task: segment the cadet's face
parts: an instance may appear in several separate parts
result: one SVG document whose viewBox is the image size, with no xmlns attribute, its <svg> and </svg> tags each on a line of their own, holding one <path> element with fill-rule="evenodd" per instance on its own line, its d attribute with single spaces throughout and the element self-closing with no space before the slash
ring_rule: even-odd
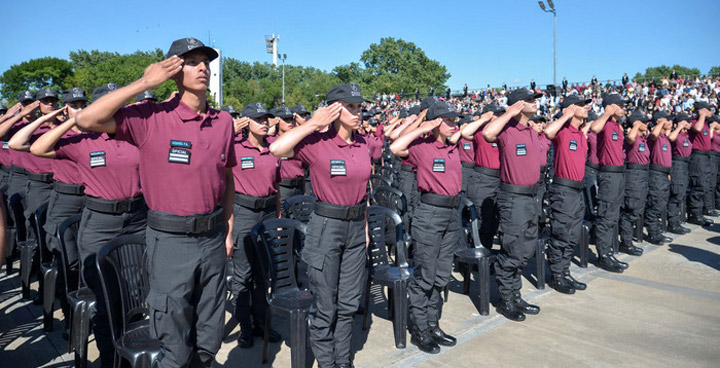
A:
<svg viewBox="0 0 720 368">
<path fill-rule="evenodd" d="M 447 137 L 451 136 L 457 129 L 456 122 L 456 118 L 450 117 L 442 117 L 442 122 L 439 127 L 439 132 L 441 136 Z"/>
<path fill-rule="evenodd" d="M 250 118 L 248 126 L 251 133 L 258 136 L 266 136 L 268 132 L 269 124 L 267 115 L 262 117 L 254 118 Z"/>
<path fill-rule="evenodd" d="M 43 114 L 47 114 L 53 111 L 58 109 L 58 99 L 51 97 L 48 97 L 40 99 L 40 109 L 42 113 Z"/>
<path fill-rule="evenodd" d="M 68 116 L 71 118 L 75 117 L 76 114 L 87 105 L 85 101 L 73 101 L 65 104 L 68 106 Z"/>
<path fill-rule="evenodd" d="M 588 112 L 590 108 L 590 106 L 585 106 L 584 104 L 579 106 L 583 107 L 581 108 L 577 108 L 575 111 L 575 112 L 574 116 L 579 119 L 587 119 L 588 115 Z"/>
<path fill-rule="evenodd" d="M 176 76 L 184 88 L 191 91 L 206 91 L 209 85 L 210 74 L 209 59 L 204 53 L 197 51 L 182 55 L 183 61 L 184 59 L 182 70 Z"/>
<path fill-rule="evenodd" d="M 353 130 L 358 130 L 361 125 L 362 104 L 360 103 L 349 103 L 344 101 L 340 101 L 343 108 L 341 111 L 339 119 L 341 123 L 347 128 Z"/>
<path fill-rule="evenodd" d="M 278 123 L 279 127 L 282 132 L 288 131 L 294 127 L 294 122 L 292 118 L 283 118 L 285 119 L 280 119 Z"/>
<path fill-rule="evenodd" d="M 537 111 L 537 106 L 534 98 L 529 98 L 522 101 L 526 102 L 525 103 L 523 108 L 522 111 L 523 114 L 532 115 L 536 113 Z"/>
</svg>

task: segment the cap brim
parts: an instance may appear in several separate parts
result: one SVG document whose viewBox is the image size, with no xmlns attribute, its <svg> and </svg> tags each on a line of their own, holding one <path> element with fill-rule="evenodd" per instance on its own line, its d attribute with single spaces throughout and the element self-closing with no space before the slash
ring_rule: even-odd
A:
<svg viewBox="0 0 720 368">
<path fill-rule="evenodd" d="M 74 102 L 79 101 L 83 101 L 87 102 L 88 101 L 87 97 L 75 97 L 77 98 L 72 98 L 65 100 L 61 101 L 64 103 Z"/>
<path fill-rule="evenodd" d="M 534 93 L 532 97 L 536 99 L 541 97 L 544 95 L 541 93 Z"/>
<path fill-rule="evenodd" d="M 349 97 L 335 100 L 331 101 L 328 101 L 328 105 L 329 104 L 336 102 L 341 101 L 348 103 L 356 103 L 369 102 L 373 102 L 368 100 L 367 100 L 359 96 L 351 96 L 353 97 Z"/>
<path fill-rule="evenodd" d="M 274 117 L 274 115 L 270 113 L 265 113 L 261 114 L 253 114 L 242 116 L 245 117 L 246 117 L 254 119 L 267 116 L 268 118 L 273 117 Z"/>
<path fill-rule="evenodd" d="M 177 56 L 181 56 L 187 54 L 191 52 L 199 51 L 205 54 L 208 58 L 211 61 L 217 58 L 220 55 L 213 48 L 206 46 L 203 46 L 195 48 L 192 49 L 177 55 Z M 173 55 L 167 55 L 167 57 L 171 57 Z"/>
<path fill-rule="evenodd" d="M 452 111 L 448 112 L 438 115 L 438 117 L 445 117 L 449 118 L 456 117 L 461 117 L 462 115 L 455 111 Z"/>
</svg>

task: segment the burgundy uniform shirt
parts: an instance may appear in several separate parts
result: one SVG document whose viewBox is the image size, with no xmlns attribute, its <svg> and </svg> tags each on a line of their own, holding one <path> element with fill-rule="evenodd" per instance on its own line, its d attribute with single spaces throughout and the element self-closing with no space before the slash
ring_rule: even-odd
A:
<svg viewBox="0 0 720 368">
<path fill-rule="evenodd" d="M 587 139 L 582 131 L 574 127 L 568 122 L 558 132 L 553 141 L 555 152 L 555 176 L 571 180 L 578 181 L 583 180 L 585 172 L 585 164 L 588 147 Z"/>
<path fill-rule="evenodd" d="M 625 162 L 625 154 L 623 151 L 624 137 L 624 133 L 620 124 L 614 120 L 608 120 L 603 130 L 597 136 L 597 141 L 598 145 L 597 151 L 599 164 L 605 166 L 622 166 Z"/>
<path fill-rule="evenodd" d="M 627 163 L 644 165 L 649 164 L 650 160 L 650 150 L 647 143 L 649 137 L 639 134 L 638 134 L 633 144 L 625 144 L 626 154 L 626 159 Z"/>
<path fill-rule="evenodd" d="M 545 157 L 541 157 L 539 138 L 536 132 L 532 128 L 519 123 L 515 119 L 509 121 L 500 133 L 497 138 L 500 156 L 500 178 L 501 182 L 515 185 L 528 186 L 534 185 L 539 181 L 540 173 L 539 166 L 545 162 Z"/>
<path fill-rule="evenodd" d="M 67 184 L 82 185 L 83 183 L 77 164 L 71 160 L 56 159 L 51 161 L 52 170 L 54 174 L 53 178 L 56 180 Z M 72 130 L 70 130 L 61 137 L 56 147 L 64 146 L 70 138 L 85 133 L 78 133 Z"/>
<path fill-rule="evenodd" d="M 415 139 L 408 147 L 408 161 L 417 167 L 417 183 L 419 193 L 432 193 L 449 196 L 454 196 L 460 193 L 462 185 L 462 176 L 460 156 L 458 145 L 452 144 L 448 145 L 438 142 L 434 136 L 430 135 L 428 137 Z"/>
<path fill-rule="evenodd" d="M 326 132 L 315 132 L 303 139 L 294 149 L 294 155 L 306 165 L 309 169 L 314 193 L 320 201 L 344 206 L 356 205 L 365 199 L 368 181 L 371 174 L 371 163 L 368 142 L 358 133 L 354 133 L 354 142 L 348 143 L 339 136 L 332 125 Z"/>
<path fill-rule="evenodd" d="M 711 142 L 711 147 L 712 151 L 716 152 L 720 152 L 720 134 L 719 132 L 715 132 L 713 135 L 713 138 Z"/>
<path fill-rule="evenodd" d="M 126 141 L 139 148 L 141 184 L 149 209 L 183 216 L 209 213 L 221 204 L 226 187 L 225 170 L 236 165 L 233 140 L 234 134 L 232 117 L 227 113 L 212 109 L 206 105 L 206 113 L 204 117 L 198 114 L 182 102 L 178 96 L 167 102 L 130 105 L 119 110 L 114 117 L 117 124 L 115 139 Z"/>
<path fill-rule="evenodd" d="M 652 164 L 667 167 L 672 167 L 672 150 L 669 138 L 665 134 L 661 133 L 655 141 L 649 140 L 650 147 L 650 151 L 651 161 Z"/>
<path fill-rule="evenodd" d="M 64 140 L 57 145 L 55 150 L 57 159 L 74 161 L 77 165 L 82 181 L 85 186 L 85 194 L 91 196 L 109 200 L 120 200 L 134 197 L 141 194 L 140 182 L 138 149 L 126 142 L 112 139 L 105 133 L 90 132 L 92 133 L 78 134 Z"/>
<path fill-rule="evenodd" d="M 684 132 L 679 132 L 679 133 L 676 139 L 672 144 L 672 155 L 674 156 L 689 157 L 692 151 L 692 144 L 690 141 L 688 133 Z"/>
<path fill-rule="evenodd" d="M 545 135 L 541 133 L 542 134 L 538 135 L 540 147 L 540 165 L 542 166 L 546 166 L 547 164 L 547 160 L 548 152 L 550 148 L 551 144 L 551 142 Z"/>
<path fill-rule="evenodd" d="M 24 159 L 25 155 L 30 155 L 32 153 L 13 150 L 8 148 L 6 152 L 9 154 L 7 155 L 8 161 L 8 165 L 13 165 L 25 168 Z M 6 136 L 8 141 L 12 138 L 12 136 L 24 127 L 30 123 L 21 119 L 10 129 Z"/>
<path fill-rule="evenodd" d="M 22 160 L 25 166 L 24 167 L 30 172 L 37 174 L 42 174 L 53 173 L 52 164 L 52 159 L 38 157 L 28 152 L 24 152 Z M 31 145 L 42 135 L 51 130 L 50 126 L 44 124 L 37 129 L 33 133 L 30 138 L 29 143 Z"/>
<path fill-rule="evenodd" d="M 500 169 L 500 159 L 497 141 L 492 143 L 488 142 L 483 136 L 481 130 L 475 133 L 473 140 L 475 151 L 475 165 L 496 170 Z"/>
<path fill-rule="evenodd" d="M 261 150 L 252 145 L 247 138 L 243 138 L 239 133 L 234 140 L 234 146 L 235 160 L 238 164 L 232 169 L 234 179 L 235 191 L 249 196 L 262 197 L 277 193 L 276 184 L 280 179 L 280 168 L 279 163 L 280 159 L 271 154 L 267 145 Z"/>
<path fill-rule="evenodd" d="M 597 150 L 597 135 L 593 132 L 589 130 L 587 137 L 588 148 L 588 152 L 587 161 L 598 166 L 599 162 Z"/>
<path fill-rule="evenodd" d="M 689 134 L 690 140 L 692 144 L 692 150 L 708 151 L 711 149 L 711 145 L 709 133 L 710 131 L 708 124 L 706 120 L 704 127 L 700 132 L 696 132 L 692 127 L 689 130 Z M 694 126 L 697 120 L 693 120 L 690 124 Z"/>
<path fill-rule="evenodd" d="M 475 159 L 475 152 L 473 142 L 464 138 L 460 138 L 459 144 L 459 153 L 461 162 L 465 162 L 474 163 Z"/>
</svg>

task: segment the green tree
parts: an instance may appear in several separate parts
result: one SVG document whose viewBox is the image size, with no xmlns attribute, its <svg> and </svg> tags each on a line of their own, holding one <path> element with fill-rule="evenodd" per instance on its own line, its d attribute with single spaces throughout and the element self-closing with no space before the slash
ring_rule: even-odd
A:
<svg viewBox="0 0 720 368">
<path fill-rule="evenodd" d="M 720 76 L 720 66 L 714 66 L 712 67 L 711 67 L 708 73 L 708 75 L 716 77 Z"/>
<path fill-rule="evenodd" d="M 21 92 L 28 89 L 35 90 L 47 87 L 58 90 L 65 88 L 66 82 L 73 74 L 73 65 L 68 61 L 63 59 L 51 57 L 43 57 L 45 58 L 32 59 L 12 66 L 0 76 L 0 95 L 9 102 L 16 101 L 17 95 Z"/>
<path fill-rule="evenodd" d="M 650 67 L 646 69 L 644 74 L 637 72 L 634 79 L 638 80 L 645 79 L 660 80 L 664 77 L 669 77 L 672 73 L 673 69 L 675 70 L 678 76 L 688 75 L 691 76 L 695 76 L 700 74 L 700 70 L 697 68 L 691 68 L 679 65 L 673 65 L 672 67 L 664 65 L 654 67 Z"/>
</svg>

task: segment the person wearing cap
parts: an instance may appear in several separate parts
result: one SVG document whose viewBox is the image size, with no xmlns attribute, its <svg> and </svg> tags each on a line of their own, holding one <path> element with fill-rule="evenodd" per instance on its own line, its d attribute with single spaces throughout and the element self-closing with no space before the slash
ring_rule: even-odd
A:
<svg viewBox="0 0 720 368">
<path fill-rule="evenodd" d="M 461 131 L 463 138 L 472 140 L 474 145 L 474 169 L 475 173 L 472 177 L 467 189 L 467 196 L 474 204 L 480 221 L 479 226 L 479 235 L 482 245 L 490 250 L 493 245 L 493 240 L 498 228 L 498 222 L 496 202 L 496 198 L 500 183 L 500 167 L 499 154 L 497 142 L 488 142 L 483 136 L 483 128 L 488 123 L 494 121 L 506 111 L 493 102 L 483 108 L 479 119 L 465 125 Z"/>
<path fill-rule="evenodd" d="M 218 53 L 195 38 L 176 39 L 171 45 L 166 59 L 148 66 L 141 78 L 104 96 L 76 115 L 77 125 L 84 129 L 114 134 L 115 139 L 137 146 L 140 163 L 140 179 L 148 208 L 146 237 L 148 250 L 149 293 L 146 301 L 149 309 L 151 337 L 159 340 L 162 351 L 158 367 L 186 366 L 191 363 L 210 366 L 222 342 L 226 293 L 225 278 L 225 264 L 233 249 L 232 234 L 232 218 L 234 191 L 232 168 L 236 165 L 233 141 L 233 122 L 230 115 L 209 107 L 206 94 L 210 78 L 209 62 L 218 57 Z M 174 79 L 179 92 L 175 97 L 160 103 L 143 103 L 122 107 L 142 91 L 156 88 L 169 79 Z"/>
<path fill-rule="evenodd" d="M 538 184 L 540 177 L 540 164 L 546 160 L 541 155 L 538 135 L 532 128 L 532 123 L 529 119 L 537 110 L 535 99 L 541 96 L 524 88 L 518 88 L 508 94 L 508 106 L 504 115 L 487 125 L 483 130 L 483 136 L 489 142 L 498 142 L 500 162 L 500 189 L 497 195 L 497 203 L 499 219 L 499 233 L 502 246 L 494 266 L 501 300 L 497 308 L 498 312 L 513 321 L 523 321 L 526 314 L 538 314 L 540 310 L 539 306 L 532 305 L 523 300 L 520 292 L 522 284 L 521 277 L 522 270 L 529 260 L 535 253 L 538 235 L 538 218 L 536 207 Z"/>
<path fill-rule="evenodd" d="M 238 118 L 240 114 L 236 109 L 234 106 L 230 105 L 224 105 L 226 106 L 222 106 L 220 110 L 223 111 L 227 112 L 234 120 Z"/>
<path fill-rule="evenodd" d="M 235 131 L 234 147 L 235 159 L 239 164 L 232 169 L 233 173 L 235 192 L 235 202 L 233 214 L 233 271 L 232 292 L 235 302 L 234 316 L 238 321 L 241 329 L 238 339 L 238 347 L 249 348 L 254 345 L 253 336 L 263 337 L 266 307 L 264 280 L 260 271 L 250 232 L 255 225 L 269 218 L 277 217 L 279 209 L 277 185 L 280 179 L 280 160 L 270 153 L 267 139 L 268 121 L 270 114 L 263 103 L 248 103 L 242 110 L 241 117 L 248 120 L 248 137 L 243 137 L 239 130 Z M 270 342 L 281 342 L 281 336 L 271 329 Z"/>
<path fill-rule="evenodd" d="M 710 209 L 716 212 L 720 209 L 720 118 L 717 114 L 713 116 L 714 123 L 711 126 L 711 145 L 713 161 L 712 162 L 714 175 L 711 179 L 710 191 L 714 193 L 710 202 Z"/>
<path fill-rule="evenodd" d="M 717 199 L 715 193 L 718 182 L 717 178 L 718 174 L 718 166 L 720 163 L 720 141 L 717 137 L 716 139 L 718 127 L 720 126 L 720 116 L 715 114 L 708 118 L 711 146 L 710 155 L 710 169 L 708 173 L 708 179 L 707 190 L 704 197 L 704 214 L 707 216 L 711 216 L 715 217 L 720 216 L 720 212 L 716 211 L 716 201 Z"/>
<path fill-rule="evenodd" d="M 471 182 L 474 182 L 474 178 L 475 173 L 474 168 L 474 149 L 472 139 L 468 139 L 461 137 L 459 142 L 460 152 L 460 157 L 462 168 L 462 188 L 461 192 L 463 196 L 467 196 L 468 188 Z M 468 114 L 461 118 L 457 123 L 457 127 L 462 131 L 464 126 L 472 122 L 474 117 L 475 116 Z"/>
<path fill-rule="evenodd" d="M 624 190 L 625 154 L 623 150 L 624 134 L 622 127 L 618 120 L 625 116 L 624 106 L 627 102 L 618 93 L 612 93 L 604 96 L 602 103 L 605 112 L 592 123 L 591 129 L 593 133 L 597 134 L 597 151 L 600 168 L 597 174 L 598 189 L 597 193 L 598 201 L 597 219 L 595 224 L 596 232 L 596 244 L 598 255 L 597 266 L 611 272 L 620 273 L 627 268 L 627 264 L 618 260 L 614 257 L 614 246 L 618 240 L 618 225 L 620 218 L 620 209 L 624 199 Z"/>
<path fill-rule="evenodd" d="M 439 326 L 442 306 L 441 293 L 450 281 L 454 254 L 460 230 L 457 209 L 461 199 L 462 177 L 460 154 L 456 135 L 454 143 L 452 137 L 457 130 L 455 120 L 459 115 L 451 105 L 442 101 L 434 101 L 427 111 L 427 120 L 419 127 L 398 138 L 390 147 L 391 152 L 397 156 L 407 158 L 409 162 L 417 167 L 418 187 L 420 194 L 420 202 L 415 210 L 412 228 L 412 232 L 415 239 L 414 252 L 414 273 L 408 284 L 410 318 L 413 323 L 411 342 L 424 352 L 435 354 L 440 352 L 439 345 L 454 346 L 457 339 L 445 333 Z"/>
<path fill-rule="evenodd" d="M 550 218 L 552 233 L 547 252 L 547 258 L 552 276 L 549 286 L 561 293 L 568 294 L 574 294 L 576 290 L 585 290 L 587 285 L 578 281 L 570 274 L 570 265 L 575 250 L 581 237 L 582 226 L 585 210 L 585 204 L 583 196 L 586 154 L 587 150 L 587 139 L 582 127 L 588 115 L 588 110 L 586 106 L 591 100 L 582 99 L 576 95 L 570 95 L 564 99 L 560 106 L 562 110 L 562 116 L 549 124 L 543 134 L 552 141 L 555 149 L 554 164 L 555 170 L 553 180 L 549 188 Z"/>
<path fill-rule="evenodd" d="M 544 130 L 547 125 L 547 120 L 544 116 L 535 114 L 528 119 L 532 122 L 532 127 L 538 135 L 540 151 L 540 177 L 538 182 L 537 203 L 536 201 L 538 217 L 542 219 L 542 211 L 544 200 L 547 190 L 547 184 L 549 172 L 549 167 L 553 166 L 548 164 L 548 159 L 551 148 L 551 141 L 544 135 Z"/>
<path fill-rule="evenodd" d="M 361 133 L 368 142 L 369 146 L 372 163 L 372 172 L 374 173 L 378 170 L 382 163 L 382 151 L 384 142 L 382 138 L 375 135 L 377 128 L 377 123 L 373 117 L 372 112 L 363 113 L 362 120 L 362 126 Z"/>
<path fill-rule="evenodd" d="M 708 120 L 713 114 L 711 105 L 703 101 L 696 101 L 694 107 L 698 119 L 691 123 L 692 127 L 689 131 L 689 137 L 692 144 L 692 153 L 690 157 L 689 170 L 688 223 L 704 226 L 712 225 L 714 222 L 704 216 L 706 207 L 705 198 L 706 192 L 710 190 L 708 177 L 710 172 L 709 168 L 711 164 L 711 148 L 710 129 Z"/>
<path fill-rule="evenodd" d="M 366 220 L 365 211 L 367 203 L 366 192 L 371 172 L 371 163 L 367 141 L 358 133 L 363 99 L 360 88 L 356 83 L 336 85 L 327 94 L 326 99 L 329 105 L 314 112 L 313 117 L 304 124 L 288 131 L 271 144 L 270 151 L 276 156 L 300 159 L 309 169 L 317 201 L 309 220 L 302 259 L 306 263 L 310 290 L 315 298 L 314 307 L 311 311 L 309 334 L 311 347 L 320 367 L 351 367 L 352 317 L 358 309 L 365 276 Z"/>
<path fill-rule="evenodd" d="M 690 232 L 689 228 L 681 226 L 685 219 L 686 196 L 689 183 L 689 162 L 692 150 L 692 145 L 688 133 L 692 126 L 690 124 L 691 116 L 685 113 L 679 113 L 674 118 L 675 125 L 674 129 L 679 131 L 675 140 L 671 141 L 672 149 L 672 163 L 670 177 L 670 195 L 668 201 L 667 211 L 668 215 L 668 231 L 672 233 L 682 235 Z"/>
<path fill-rule="evenodd" d="M 649 243 L 659 245 L 673 240 L 662 235 L 665 216 L 667 210 L 670 193 L 670 176 L 672 168 L 672 156 L 671 143 L 676 140 L 683 126 L 679 126 L 673 131 L 670 116 L 667 112 L 659 110 L 653 113 L 653 120 L 655 124 L 650 135 L 649 147 L 650 153 L 650 163 L 647 205 L 645 212 L 644 224 L 647 230 L 648 235 L 647 239 Z"/>
<path fill-rule="evenodd" d="M 155 103 L 158 101 L 156 96 L 153 92 L 148 90 L 149 91 L 144 91 L 136 96 L 136 101 L 138 103 L 147 101 Z"/>
<path fill-rule="evenodd" d="M 281 158 L 280 165 L 280 173 L 279 192 L 281 201 L 296 195 L 304 194 L 305 171 L 301 161 L 295 158 Z M 278 130 L 277 135 L 268 140 L 271 143 L 281 136 L 295 127 L 295 114 L 286 105 L 275 109 L 275 116 L 279 119 L 277 124 Z"/>
<path fill-rule="evenodd" d="M 588 114 L 585 127 L 583 129 L 586 134 L 588 150 L 585 166 L 585 174 L 584 179 L 586 184 L 585 191 L 586 213 L 586 219 L 592 221 L 596 221 L 592 210 L 597 205 L 596 201 L 593 201 L 593 197 L 591 193 L 591 186 L 597 186 L 597 173 L 599 169 L 599 162 L 597 146 L 597 134 L 593 132 L 590 128 L 593 122 L 597 120 L 599 116 L 597 113 L 591 110 Z"/>
<path fill-rule="evenodd" d="M 299 105 L 296 105 L 291 108 L 291 112 L 293 113 L 293 117 L 295 125 L 300 125 L 304 124 L 310 114 L 307 110 L 305 106 L 301 104 L 297 104 Z"/>
<path fill-rule="evenodd" d="M 74 118 L 70 118 L 58 126 L 45 133 L 34 142 L 30 148 L 32 154 L 43 160 L 52 159 L 75 162 L 84 188 L 84 204 L 77 241 L 80 271 L 88 287 L 98 296 L 103 293 L 95 261 L 96 253 L 111 240 L 122 235 L 145 235 L 147 211 L 140 186 L 138 148 L 122 141 L 114 140 L 106 133 L 91 132 L 71 135 L 67 133 L 76 127 L 77 113 Z M 93 318 L 93 329 L 102 367 L 112 367 L 115 354 L 104 298 L 98 297 Z M 93 99 L 96 103 L 101 97 L 109 92 L 108 85 L 103 85 L 93 90 Z"/>
</svg>

